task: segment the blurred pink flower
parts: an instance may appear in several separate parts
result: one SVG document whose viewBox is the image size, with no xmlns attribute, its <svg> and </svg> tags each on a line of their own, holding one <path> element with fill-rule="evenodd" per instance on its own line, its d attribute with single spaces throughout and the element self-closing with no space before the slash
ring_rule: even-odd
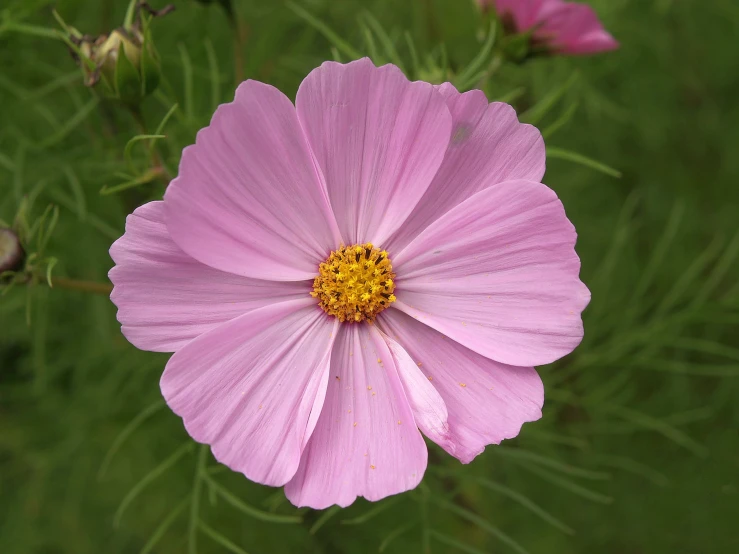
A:
<svg viewBox="0 0 739 554">
<path fill-rule="evenodd" d="M 539 131 L 518 121 L 514 110 L 504 103 L 488 103 L 481 90 L 461 94 L 450 84 L 410 83 L 396 66 L 375 67 L 367 58 L 347 64 L 328 62 L 311 72 L 299 88 L 295 106 L 276 88 L 251 80 L 239 85 L 234 102 L 219 107 L 210 124 L 183 153 L 179 176 L 171 183 L 163 201 L 147 203 L 128 217 L 125 235 L 111 247 L 113 295 L 124 335 L 140 349 L 173 352 L 161 380 L 162 395 L 195 440 L 211 445 L 216 460 L 262 484 L 282 486 L 295 506 L 348 506 L 360 495 L 372 501 L 416 487 L 425 471 L 428 453 L 419 430 L 465 464 L 487 446 L 517 436 L 523 423 L 540 419 L 544 387 L 533 365 L 549 363 L 571 352 L 583 338 L 581 314 L 591 295 L 578 278 L 580 263 L 574 249 L 576 233 L 555 193 L 540 182 L 545 168 L 545 150 Z"/>
<path fill-rule="evenodd" d="M 478 0 L 483 8 L 494 7 L 506 26 L 510 25 L 516 33 L 531 31 L 534 44 L 545 48 L 555 53 L 574 55 L 583 54 L 592 54 L 617 49 L 620 45 L 603 27 L 592 7 L 581 3 L 569 2 L 562 0 Z"/>
</svg>

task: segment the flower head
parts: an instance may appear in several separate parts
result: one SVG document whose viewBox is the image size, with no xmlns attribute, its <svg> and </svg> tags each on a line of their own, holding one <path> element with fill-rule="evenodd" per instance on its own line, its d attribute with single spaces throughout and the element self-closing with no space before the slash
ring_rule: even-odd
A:
<svg viewBox="0 0 739 554">
<path fill-rule="evenodd" d="M 489 102 L 480 90 L 461 94 L 452 85 L 409 82 L 396 66 L 375 67 L 367 58 L 346 65 L 328 62 L 311 72 L 299 88 L 295 106 L 278 89 L 252 80 L 239 85 L 234 102 L 219 107 L 210 124 L 183 153 L 179 175 L 170 185 L 163 201 L 145 204 L 128 217 L 126 233 L 110 250 L 116 264 L 110 273 L 123 334 L 140 349 L 174 352 L 160 381 L 164 398 L 194 439 L 210 445 L 216 459 L 259 483 L 282 487 L 293 504 L 320 507 L 351 504 L 358 495 L 374 500 L 415 487 L 425 471 L 428 456 L 421 432 L 466 464 L 487 446 L 517 435 L 523 423 L 540 418 L 544 389 L 533 365 L 549 363 L 573 351 L 583 336 L 581 313 L 591 296 L 578 277 L 580 262 L 574 250 L 576 234 L 554 192 L 541 183 L 545 161 L 544 144 L 536 128 L 519 123 L 510 105 Z"/>
<path fill-rule="evenodd" d="M 560 0 L 478 0 L 483 9 L 494 8 L 508 34 L 528 34 L 530 38 L 526 55 L 532 55 L 538 53 L 550 53 L 571 55 L 592 54 L 616 49 L 620 45 L 603 27 L 593 9 L 585 4 Z"/>
</svg>

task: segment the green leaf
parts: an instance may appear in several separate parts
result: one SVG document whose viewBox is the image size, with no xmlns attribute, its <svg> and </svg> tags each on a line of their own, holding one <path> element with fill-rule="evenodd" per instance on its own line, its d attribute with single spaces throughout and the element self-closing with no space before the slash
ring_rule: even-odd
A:
<svg viewBox="0 0 739 554">
<path fill-rule="evenodd" d="M 355 49 L 322 21 L 294 2 L 288 0 L 287 5 L 293 12 L 305 21 L 319 32 L 341 52 L 353 60 L 361 58 L 362 54 Z"/>
<path fill-rule="evenodd" d="M 561 531 L 569 535 L 574 535 L 575 531 L 570 527 L 546 511 L 526 496 L 504 485 L 482 478 L 474 480 L 484 487 L 502 494 L 513 500 L 536 515 L 540 518 Z"/>
<path fill-rule="evenodd" d="M 127 31 L 131 30 L 133 25 L 134 19 L 136 12 L 136 8 L 140 0 L 130 0 L 125 14 L 123 26 Z"/>
<path fill-rule="evenodd" d="M 208 445 L 202 444 L 198 447 L 198 452 L 193 482 L 192 497 L 188 525 L 188 536 L 187 540 L 188 550 L 188 554 L 197 554 L 197 531 L 200 520 L 200 505 L 202 485 L 206 474 L 205 470 L 208 452 Z"/>
<path fill-rule="evenodd" d="M 548 146 L 546 149 L 547 156 L 551 158 L 564 160 L 579 164 L 590 168 L 615 178 L 619 178 L 623 175 L 619 171 L 608 166 L 602 163 L 587 157 L 581 154 L 560 148 Z"/>
<path fill-rule="evenodd" d="M 500 447 L 494 450 L 496 454 L 504 457 L 532 462 L 555 470 L 567 475 L 595 480 L 606 480 L 611 478 L 610 474 L 605 472 L 589 470 L 569 465 L 561 462 L 553 458 L 518 448 Z"/>
<path fill-rule="evenodd" d="M 268 513 L 253 507 L 245 503 L 236 497 L 219 484 L 206 472 L 204 472 L 204 477 L 207 482 L 225 501 L 245 514 L 258 520 L 273 523 L 298 523 L 302 522 L 302 517 L 298 516 L 291 516 Z"/>
<path fill-rule="evenodd" d="M 478 53 L 462 72 L 454 79 L 455 86 L 461 91 L 467 91 L 478 79 L 480 72 L 484 71 L 484 66 L 488 62 L 494 46 L 497 33 L 497 26 L 493 24 L 490 28 L 482 48 Z"/>
<path fill-rule="evenodd" d="M 378 552 L 380 553 L 384 552 L 391 543 L 397 538 L 414 527 L 416 525 L 415 521 L 401 526 L 397 527 L 388 534 L 379 545 Z"/>
<path fill-rule="evenodd" d="M 231 541 L 201 521 L 199 523 L 199 528 L 215 542 L 234 554 L 247 554 L 247 552 Z"/>
<path fill-rule="evenodd" d="M 327 509 L 322 512 L 320 516 L 311 527 L 308 534 L 314 535 L 331 519 L 341 510 L 340 506 L 334 505 Z"/>
<path fill-rule="evenodd" d="M 360 19 L 359 25 L 362 31 L 365 41 L 367 51 L 370 57 L 376 65 L 383 65 L 385 62 L 384 58 L 382 57 L 377 49 L 371 30 Z"/>
<path fill-rule="evenodd" d="M 207 55 L 210 73 L 211 95 L 211 102 L 212 110 L 214 113 L 221 102 L 220 75 L 218 65 L 216 52 L 210 39 L 206 39 L 204 42 Z"/>
<path fill-rule="evenodd" d="M 186 508 L 189 505 L 191 497 L 189 495 L 179 503 L 161 522 L 152 534 L 150 538 L 141 550 L 140 554 L 150 554 L 154 548 L 172 524 Z"/>
<path fill-rule="evenodd" d="M 523 95 L 526 91 L 525 87 L 517 87 L 506 93 L 501 96 L 495 98 L 495 101 L 507 103 L 511 103 Z"/>
<path fill-rule="evenodd" d="M 686 434 L 665 421 L 629 408 L 613 404 L 602 404 L 600 407 L 605 411 L 643 428 L 649 430 L 657 432 L 675 443 L 689 450 L 700 457 L 706 457 L 708 454 L 708 449 L 703 445 L 694 440 Z"/>
<path fill-rule="evenodd" d="M 158 179 L 163 174 L 160 168 L 150 168 L 141 175 L 129 181 L 109 187 L 105 185 L 100 189 L 99 194 L 104 195 L 109 195 L 150 183 Z"/>
<path fill-rule="evenodd" d="M 72 131 L 84 121 L 95 109 L 100 101 L 97 97 L 93 97 L 90 101 L 81 108 L 75 115 L 62 125 L 60 129 L 42 141 L 32 146 L 37 149 L 45 149 L 56 144 L 62 140 Z"/>
<path fill-rule="evenodd" d="M 356 525 L 365 523 L 398 502 L 401 497 L 397 496 L 392 498 L 387 499 L 370 509 L 362 515 L 356 517 L 351 519 L 342 520 L 341 525 Z"/>
<path fill-rule="evenodd" d="M 72 167 L 68 165 L 64 167 L 64 172 L 70 187 L 75 203 L 79 220 L 84 221 L 87 215 L 87 204 L 85 194 L 79 179 Z"/>
<path fill-rule="evenodd" d="M 643 477 L 658 486 L 663 487 L 667 487 L 670 483 L 669 479 L 662 473 L 644 464 L 633 459 L 619 456 L 600 454 L 595 454 L 600 463 L 611 465 L 611 466 Z"/>
<path fill-rule="evenodd" d="M 447 545 L 469 554 L 488 554 L 484 552 L 459 541 L 455 538 L 435 531 L 430 531 L 430 536 L 443 544 Z"/>
<path fill-rule="evenodd" d="M 137 69 L 133 63 L 129 60 L 125 53 L 125 49 L 122 42 L 118 48 L 118 52 L 115 67 L 115 90 L 118 98 L 125 103 L 132 105 L 138 104 L 142 98 L 141 91 L 141 78 Z"/>
<path fill-rule="evenodd" d="M 179 43 L 178 48 L 180 52 L 181 61 L 183 69 L 184 93 L 184 109 L 186 117 L 190 120 L 193 118 L 194 108 L 193 109 L 194 96 L 193 73 L 192 64 L 187 49 L 183 43 Z"/>
<path fill-rule="evenodd" d="M 535 125 L 545 117 L 548 113 L 575 83 L 579 77 L 578 73 L 574 72 L 565 83 L 561 85 L 546 95 L 532 107 L 520 115 L 519 119 L 524 122 Z"/>
<path fill-rule="evenodd" d="M 583 498 L 602 504 L 612 504 L 613 498 L 587 488 L 582 486 L 540 466 L 529 463 L 522 463 L 521 467 L 566 490 Z"/>
<path fill-rule="evenodd" d="M 153 141 L 167 137 L 165 135 L 157 134 L 142 134 L 135 136 L 128 141 L 124 149 L 124 157 L 129 167 L 133 170 L 134 165 L 131 153 L 134 145 L 138 142 L 145 140 L 149 140 Z"/>
<path fill-rule="evenodd" d="M 58 259 L 54 257 L 49 257 L 46 262 L 46 277 L 47 285 L 52 289 L 52 282 L 51 277 L 53 269 L 58 263 Z"/>
<path fill-rule="evenodd" d="M 417 79 L 419 78 L 421 67 L 419 58 L 415 44 L 411 35 L 408 31 L 404 31 L 404 37 L 406 41 L 411 58 L 412 70 L 412 78 Z"/>
<path fill-rule="evenodd" d="M 376 18 L 369 12 L 366 11 L 364 13 L 364 17 L 375 34 L 378 38 L 384 50 L 385 56 L 389 61 L 401 69 L 405 74 L 406 72 L 403 62 L 398 53 L 392 40 Z"/>
<path fill-rule="evenodd" d="M 524 547 L 508 535 L 478 515 L 453 503 L 442 500 L 437 497 L 431 497 L 432 502 L 444 509 L 456 514 L 479 527 L 505 544 L 519 554 L 530 554 Z M 435 533 L 433 530 L 431 534 Z"/>
<path fill-rule="evenodd" d="M 121 519 L 126 509 L 146 487 L 178 462 L 182 458 L 193 451 L 194 444 L 188 441 L 175 451 L 166 459 L 150 471 L 138 482 L 132 488 L 124 498 L 116 511 L 114 518 L 114 527 L 118 527 Z"/>
<path fill-rule="evenodd" d="M 577 110 L 579 106 L 579 102 L 573 102 L 560 117 L 542 131 L 542 138 L 547 139 L 553 135 L 570 121 Z"/>
<path fill-rule="evenodd" d="M 98 472 L 98 480 L 102 479 L 114 457 L 126 440 L 150 417 L 166 405 L 164 401 L 160 399 L 145 408 L 134 417 L 121 431 L 116 437 L 110 447 L 105 456 Z"/>
<path fill-rule="evenodd" d="M 147 30 L 141 51 L 141 97 L 147 96 L 156 90 L 159 85 L 161 76 L 161 69 L 160 64 L 155 54 L 154 48 L 150 36 L 150 31 Z"/>
</svg>

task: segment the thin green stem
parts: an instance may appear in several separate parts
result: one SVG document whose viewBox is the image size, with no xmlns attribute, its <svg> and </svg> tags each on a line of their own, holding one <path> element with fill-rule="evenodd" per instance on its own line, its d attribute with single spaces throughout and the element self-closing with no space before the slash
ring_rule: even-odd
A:
<svg viewBox="0 0 739 554">
<path fill-rule="evenodd" d="M 172 178 L 163 163 L 158 151 L 157 144 L 153 142 L 150 150 L 151 160 L 155 170 L 156 170 L 160 173 L 166 184 L 170 182 Z M 129 110 L 133 118 L 136 122 L 142 135 L 150 135 L 145 119 L 141 110 L 138 106 L 129 106 Z"/>
<path fill-rule="evenodd" d="M 197 535 L 199 524 L 199 513 L 201 494 L 208 450 L 207 445 L 201 445 L 198 454 L 193 485 L 192 499 L 190 509 L 190 516 L 188 532 L 188 554 L 197 554 Z"/>
<path fill-rule="evenodd" d="M 113 288 L 112 284 L 89 281 L 71 279 L 60 277 L 52 277 L 51 282 L 51 288 L 57 288 L 97 294 L 108 295 L 112 292 Z"/>
<path fill-rule="evenodd" d="M 488 82 L 495 74 L 499 70 L 503 63 L 504 59 L 504 55 L 500 51 L 496 51 L 493 56 L 490 62 L 482 76 L 474 88 L 484 91 L 486 86 Z"/>
</svg>

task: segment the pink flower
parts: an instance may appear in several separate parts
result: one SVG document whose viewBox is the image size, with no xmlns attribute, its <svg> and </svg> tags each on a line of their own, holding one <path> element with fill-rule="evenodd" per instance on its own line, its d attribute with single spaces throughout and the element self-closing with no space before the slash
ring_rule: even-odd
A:
<svg viewBox="0 0 739 554">
<path fill-rule="evenodd" d="M 169 187 L 163 201 L 145 204 L 128 217 L 126 233 L 110 250 L 116 265 L 110 273 L 123 334 L 139 349 L 173 352 L 160 382 L 164 398 L 195 440 L 210 445 L 216 459 L 258 483 L 285 487 L 288 498 L 298 506 L 350 505 L 358 495 L 373 501 L 417 486 L 426 468 L 427 450 L 419 430 L 465 464 L 487 446 L 517 436 L 523 423 L 540 419 L 544 388 L 532 365 L 549 363 L 571 352 L 583 338 L 581 314 L 591 295 L 578 278 L 580 263 L 574 249 L 576 234 L 554 192 L 539 182 L 545 170 L 544 142 L 536 128 L 519 123 L 512 107 L 501 103 L 489 104 L 480 90 L 461 94 L 452 86 L 408 81 L 395 65 L 376 68 L 367 58 L 344 65 L 328 62 L 311 72 L 297 92 L 296 107 L 278 89 L 252 80 L 239 85 L 234 102 L 219 107 L 210 124 L 183 153 L 179 176 Z"/>
<path fill-rule="evenodd" d="M 560 0 L 478 0 L 483 8 L 494 7 L 506 26 L 511 25 L 514 32 L 532 32 L 534 45 L 539 45 L 555 53 L 574 55 L 583 54 L 592 54 L 617 49 L 620 45 L 603 27 L 593 9 L 588 5 Z"/>
</svg>

